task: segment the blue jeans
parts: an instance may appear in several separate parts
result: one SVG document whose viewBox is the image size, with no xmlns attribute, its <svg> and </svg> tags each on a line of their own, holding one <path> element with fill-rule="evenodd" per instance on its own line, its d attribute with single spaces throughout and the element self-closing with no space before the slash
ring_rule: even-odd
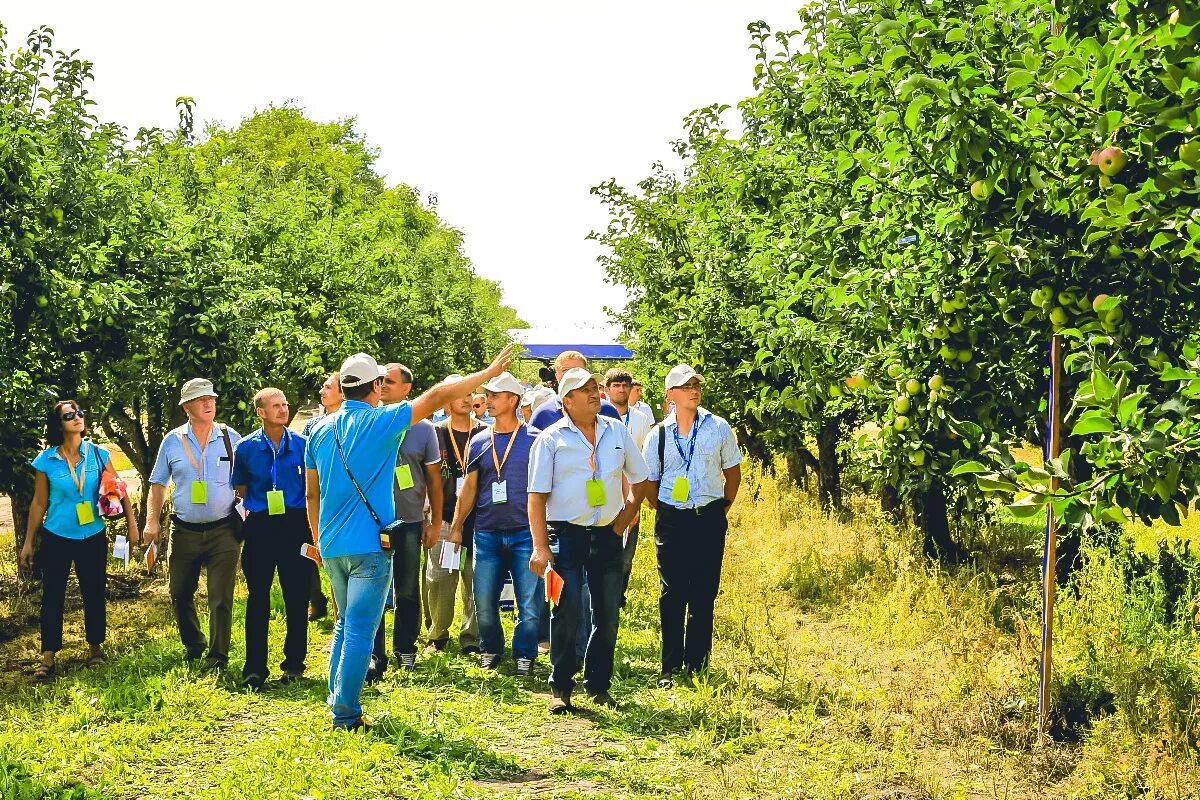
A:
<svg viewBox="0 0 1200 800">
<path fill-rule="evenodd" d="M 550 524 L 549 545 L 554 557 L 554 568 L 565 581 L 560 604 L 554 607 L 551 617 L 551 688 L 561 692 L 571 692 L 579 662 L 577 648 L 581 618 L 587 611 L 583 606 L 583 593 L 579 589 L 586 575 L 591 601 L 591 624 L 583 664 L 584 683 L 589 693 L 607 692 L 611 686 L 623 579 L 621 538 L 608 527 L 585 527 L 555 522 Z"/>
<path fill-rule="evenodd" d="M 512 650 L 514 658 L 537 658 L 540 610 L 539 593 L 544 597 L 543 581 L 529 569 L 528 564 L 533 551 L 531 531 L 527 528 L 519 531 L 507 532 L 476 530 L 474 535 L 473 582 L 481 652 L 501 655 L 505 649 L 498 605 L 505 577 L 511 570 L 517 606 L 517 621 L 513 635 Z"/>
<path fill-rule="evenodd" d="M 334 628 L 329 670 L 329 691 L 327 703 L 331 711 L 334 725 L 343 727 L 353 725 L 361 716 L 360 696 L 367 672 L 375 630 L 383 612 L 384 603 L 391 580 L 391 557 L 386 551 L 367 554 L 326 558 L 324 564 L 339 614 Z"/>
</svg>

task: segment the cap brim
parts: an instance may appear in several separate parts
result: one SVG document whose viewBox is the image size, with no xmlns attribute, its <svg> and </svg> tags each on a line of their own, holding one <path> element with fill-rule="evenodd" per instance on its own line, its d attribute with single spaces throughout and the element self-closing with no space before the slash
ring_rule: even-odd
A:
<svg viewBox="0 0 1200 800">
<path fill-rule="evenodd" d="M 182 398 L 177 405 L 182 405 L 193 400 L 205 397 L 213 397 L 214 399 L 220 396 L 214 392 L 206 392 Z"/>
</svg>

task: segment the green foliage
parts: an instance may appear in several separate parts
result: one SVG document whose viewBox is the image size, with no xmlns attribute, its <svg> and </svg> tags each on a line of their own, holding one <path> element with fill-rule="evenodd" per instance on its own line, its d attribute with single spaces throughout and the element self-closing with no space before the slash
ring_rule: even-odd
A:
<svg viewBox="0 0 1200 800">
<path fill-rule="evenodd" d="M 91 115 L 87 95 L 91 66 L 72 55 L 51 51 L 51 32 L 42 28 L 24 49 L 0 49 L 0 160 L 6 179 L 0 201 L 0 385 L 0 491 L 24 494 L 31 480 L 26 464 L 37 448 L 43 411 L 53 396 L 77 396 L 103 431 L 120 444 L 144 477 L 165 431 L 182 420 L 176 401 L 180 384 L 197 374 L 214 380 L 222 419 L 244 429 L 256 424 L 250 401 L 257 389 L 270 384 L 285 390 L 294 405 L 310 402 L 320 381 L 348 354 L 360 349 L 409 364 L 422 387 L 482 363 L 505 337 L 504 329 L 524 324 L 501 302 L 498 285 L 477 277 L 463 252 L 461 234 L 448 226 L 407 186 L 388 187 L 374 170 L 375 154 L 350 120 L 320 123 L 289 106 L 265 108 L 233 128 L 213 127 L 196 136 L 191 98 L 179 98 L 180 126 L 175 131 L 141 130 L 132 139 Z"/>
</svg>

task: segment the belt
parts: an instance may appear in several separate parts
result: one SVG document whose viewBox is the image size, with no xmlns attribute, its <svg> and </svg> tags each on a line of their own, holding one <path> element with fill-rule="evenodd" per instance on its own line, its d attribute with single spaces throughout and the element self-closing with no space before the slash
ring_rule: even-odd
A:
<svg viewBox="0 0 1200 800">
<path fill-rule="evenodd" d="M 583 531 L 590 532 L 606 531 L 611 534 L 612 530 L 611 523 L 607 525 L 585 526 L 563 521 L 548 521 L 547 526 L 557 528 L 570 528 Z"/>
<path fill-rule="evenodd" d="M 197 532 L 203 532 L 215 529 L 229 524 L 229 518 L 228 516 L 219 520 L 208 522 L 192 522 L 183 520 L 173 513 L 171 517 L 173 523 L 178 526 Z"/>
<path fill-rule="evenodd" d="M 710 510 L 721 507 L 724 503 L 724 499 L 719 499 L 699 507 L 691 508 L 684 508 L 673 506 L 667 503 L 659 502 L 659 510 L 668 510 L 675 513 L 700 515 Z"/>
</svg>

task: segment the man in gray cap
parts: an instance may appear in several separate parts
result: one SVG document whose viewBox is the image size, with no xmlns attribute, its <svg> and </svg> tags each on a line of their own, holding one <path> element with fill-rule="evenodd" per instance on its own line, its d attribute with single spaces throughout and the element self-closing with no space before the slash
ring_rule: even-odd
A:
<svg viewBox="0 0 1200 800">
<path fill-rule="evenodd" d="M 228 426 L 215 423 L 217 397 L 210 380 L 195 377 L 184 384 L 179 402 L 189 422 L 166 433 L 149 478 L 149 503 L 143 538 L 148 545 L 157 543 L 168 483 L 172 485 L 172 530 L 168 552 L 169 593 L 187 660 L 194 661 L 206 655 L 205 666 L 214 669 L 224 669 L 229 657 L 235 580 L 239 555 L 241 516 L 232 481 L 234 447 L 242 437 Z M 198 621 L 195 599 L 201 568 L 206 567 L 209 614 L 209 632 L 207 641 Z"/>
</svg>

